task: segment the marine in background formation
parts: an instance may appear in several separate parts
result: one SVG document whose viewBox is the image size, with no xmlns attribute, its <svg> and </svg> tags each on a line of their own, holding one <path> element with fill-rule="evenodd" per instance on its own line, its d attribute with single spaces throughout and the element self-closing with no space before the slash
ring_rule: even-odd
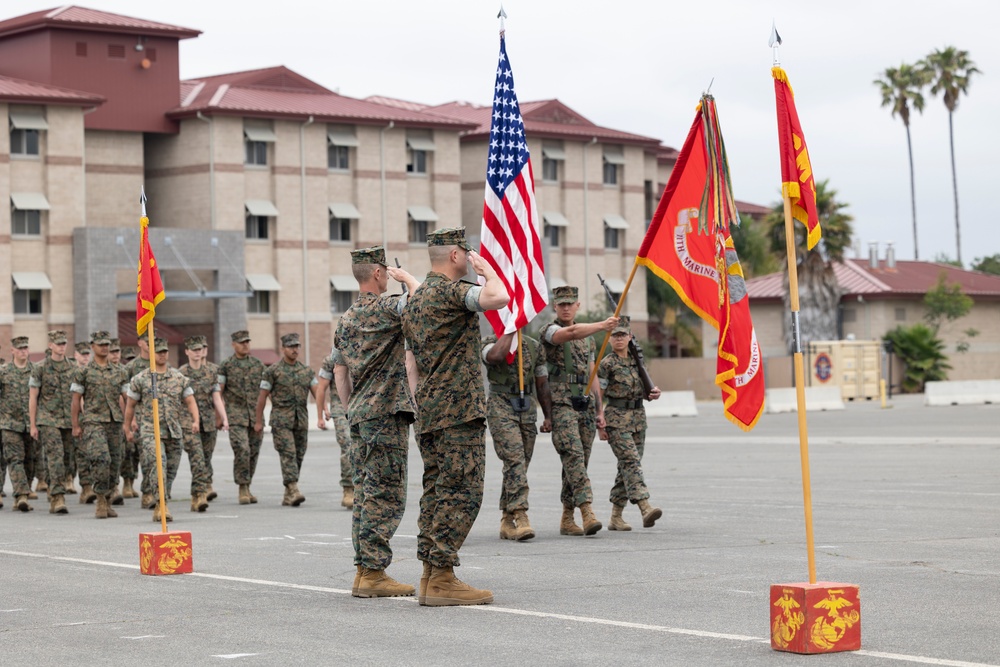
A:
<svg viewBox="0 0 1000 667">
<path fill-rule="evenodd" d="M 255 429 L 256 405 L 259 396 L 264 367 L 263 362 L 249 354 L 251 338 L 247 330 L 232 332 L 231 337 L 234 354 L 223 361 L 219 368 L 217 381 L 221 391 L 230 428 L 229 436 L 234 458 L 233 467 L 234 481 L 239 486 L 238 499 L 239 505 L 257 503 L 257 497 L 252 494 L 250 486 L 256 470 L 263 438 L 262 430 Z"/>
<path fill-rule="evenodd" d="M 229 431 L 228 420 L 218 381 L 219 366 L 207 360 L 208 352 L 206 336 L 193 336 L 185 339 L 185 353 L 189 362 L 180 367 L 179 371 L 189 379 L 199 411 L 200 418 L 200 430 L 197 435 L 197 443 L 201 449 L 206 478 L 206 501 L 212 501 L 218 496 L 213 487 L 214 470 L 212 462 L 218 431 Z"/>
</svg>

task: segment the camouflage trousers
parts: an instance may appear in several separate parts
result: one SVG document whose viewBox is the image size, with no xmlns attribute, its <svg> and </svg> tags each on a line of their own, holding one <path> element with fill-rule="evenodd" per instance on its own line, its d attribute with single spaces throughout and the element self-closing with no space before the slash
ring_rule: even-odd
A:
<svg viewBox="0 0 1000 667">
<path fill-rule="evenodd" d="M 646 500 L 651 496 L 645 483 L 641 465 L 641 461 L 644 451 L 645 429 L 634 430 L 607 427 L 608 442 L 618 462 L 616 479 L 610 493 L 610 502 L 615 505 L 624 506 L 628 500 L 635 504 L 642 500 Z"/>
<path fill-rule="evenodd" d="M 12 485 L 14 496 L 27 496 L 31 490 L 31 483 L 34 478 L 37 458 L 37 444 L 26 431 L 22 433 L 8 430 L 3 430 L 1 435 L 3 444 L 4 456 Z M 38 474 L 44 474 L 40 470 Z"/>
<path fill-rule="evenodd" d="M 86 446 L 84 437 L 74 438 L 72 451 L 69 457 L 71 470 L 70 474 L 75 476 L 79 475 L 80 484 L 93 484 L 93 476 L 91 470 L 91 465 L 86 452 Z"/>
<path fill-rule="evenodd" d="M 217 431 L 200 431 L 199 436 L 206 475 L 206 483 L 211 486 L 214 476 L 214 470 L 212 464 L 212 459 L 217 440 Z"/>
<path fill-rule="evenodd" d="M 89 461 L 91 481 L 96 495 L 110 495 L 117 482 L 123 454 L 123 439 L 122 422 L 84 423 L 82 440 L 84 444 L 85 457 Z"/>
<path fill-rule="evenodd" d="M 234 456 L 233 469 L 235 484 L 250 484 L 255 472 L 263 439 L 263 432 L 258 433 L 250 426 L 231 426 L 229 433 L 229 437 Z"/>
<path fill-rule="evenodd" d="M 459 566 L 459 551 L 469 533 L 481 507 L 483 496 L 485 472 L 485 423 L 483 419 L 476 419 L 454 426 L 419 434 L 418 442 L 424 469 L 422 481 L 423 487 L 418 520 L 418 559 L 439 568 Z"/>
<path fill-rule="evenodd" d="M 398 414 L 387 418 L 367 420 L 351 427 L 354 477 L 352 481 L 355 490 L 352 523 L 352 539 L 355 552 L 354 564 L 370 569 L 383 570 L 392 562 L 391 540 L 399 525 L 404 512 L 406 499 L 408 434 L 410 420 Z"/>
<path fill-rule="evenodd" d="M 138 478 L 141 455 L 141 440 L 137 431 L 131 443 L 126 441 L 125 445 L 122 465 L 121 470 L 121 476 L 126 479 L 134 480 Z"/>
<path fill-rule="evenodd" d="M 527 472 L 533 453 L 537 432 L 537 427 L 534 420 L 538 413 L 533 400 L 529 399 L 529 420 L 522 420 L 522 413 L 515 413 L 506 395 L 491 395 L 487 404 L 487 422 L 496 453 L 503 465 L 503 480 L 499 503 L 499 509 L 504 512 L 529 509 L 528 496 L 529 491 Z"/>
<path fill-rule="evenodd" d="M 73 444 L 72 429 L 52 426 L 38 426 L 40 448 L 45 452 L 46 467 L 49 483 L 49 495 L 65 495 L 65 481 L 68 474 L 66 464 L 67 458 L 73 454 Z"/>
<path fill-rule="evenodd" d="M 185 429 L 182 441 L 184 451 L 188 457 L 191 474 L 191 483 L 190 490 L 192 497 L 207 491 L 207 487 L 210 483 L 209 469 L 206 461 L 201 432 L 192 433 L 189 429 Z"/>
<path fill-rule="evenodd" d="M 272 426 L 271 430 L 274 449 L 278 452 L 283 483 L 285 485 L 298 482 L 301 467 L 307 447 L 308 432 L 306 428 L 291 429 Z"/>
<path fill-rule="evenodd" d="M 140 428 L 140 436 L 133 441 L 139 449 L 142 478 L 140 489 L 143 494 L 158 495 L 158 487 L 155 448 L 155 436 L 151 428 L 149 433 L 143 434 Z M 161 430 L 161 461 L 163 468 L 165 491 L 166 496 L 170 495 L 173 482 L 178 472 L 183 450 L 181 439 L 173 438 Z"/>
<path fill-rule="evenodd" d="M 335 426 L 336 439 L 340 450 L 340 468 L 341 474 L 340 485 L 345 488 L 353 486 L 352 454 L 351 450 L 352 444 L 352 431 L 342 407 L 336 411 L 331 407 L 331 413 Z M 335 401 L 335 405 L 340 405 L 339 398 Z"/>
<path fill-rule="evenodd" d="M 576 507 L 593 501 L 591 485 L 587 472 L 594 439 L 596 434 L 596 417 L 593 409 L 583 412 L 578 412 L 569 405 L 555 404 L 552 409 L 552 437 L 554 446 L 561 459 L 562 467 L 562 485 L 560 498 L 564 508 Z"/>
</svg>

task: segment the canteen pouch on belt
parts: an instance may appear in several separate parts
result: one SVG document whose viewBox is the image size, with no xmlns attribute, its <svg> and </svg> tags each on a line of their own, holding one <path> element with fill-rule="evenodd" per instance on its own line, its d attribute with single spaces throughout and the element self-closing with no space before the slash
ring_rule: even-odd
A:
<svg viewBox="0 0 1000 667">
<path fill-rule="evenodd" d="M 585 396 L 571 396 L 570 398 L 572 406 L 577 412 L 586 412 L 590 406 L 590 395 Z"/>
<path fill-rule="evenodd" d="M 528 397 L 524 397 L 517 395 L 511 395 L 509 400 L 513 410 L 518 413 L 522 413 L 529 410 L 530 404 Z"/>
</svg>

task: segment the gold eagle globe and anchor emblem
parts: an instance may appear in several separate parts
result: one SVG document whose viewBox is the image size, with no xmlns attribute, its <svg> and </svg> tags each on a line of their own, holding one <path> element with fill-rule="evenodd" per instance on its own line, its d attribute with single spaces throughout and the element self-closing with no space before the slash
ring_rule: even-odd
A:
<svg viewBox="0 0 1000 667">
<path fill-rule="evenodd" d="M 828 597 L 817 603 L 814 608 L 827 610 L 827 614 L 816 619 L 810 629 L 810 643 L 819 648 L 825 650 L 832 649 L 843 637 L 847 630 L 860 620 L 860 614 L 858 610 L 852 609 L 841 615 L 841 610 L 854 606 L 852 602 L 840 596 L 845 592 L 843 590 L 831 589 L 828 593 Z"/>
<path fill-rule="evenodd" d="M 799 611 L 800 605 L 791 595 L 791 591 L 785 590 L 781 598 L 774 602 L 774 606 L 780 608 L 780 612 L 776 614 L 772 623 L 771 632 L 774 644 L 783 648 L 787 648 L 805 621 L 805 616 L 803 612 Z"/>
</svg>

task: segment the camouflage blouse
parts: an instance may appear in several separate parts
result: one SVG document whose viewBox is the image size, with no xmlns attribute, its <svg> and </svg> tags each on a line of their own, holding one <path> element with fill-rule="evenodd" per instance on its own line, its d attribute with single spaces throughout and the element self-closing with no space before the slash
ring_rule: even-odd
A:
<svg viewBox="0 0 1000 667">
<path fill-rule="evenodd" d="M 0 367 L 0 429 L 22 433 L 28 431 L 29 421 L 29 382 L 33 368 L 33 364 L 28 362 L 24 368 L 19 368 L 13 363 L 6 364 Z"/>
<path fill-rule="evenodd" d="M 643 397 L 643 387 L 638 374 L 635 360 L 630 356 L 620 357 L 612 351 L 602 359 L 598 369 L 598 376 L 604 399 L 638 401 L 638 408 L 616 407 L 609 402 L 604 411 L 607 426 L 632 431 L 644 430 L 647 424 L 645 410 L 642 405 Z"/>
<path fill-rule="evenodd" d="M 182 418 L 182 411 L 189 414 L 186 422 L 190 423 L 190 414 L 184 402 L 185 397 L 195 394 L 188 379 L 176 369 L 168 367 L 165 372 L 156 374 L 161 433 L 171 438 L 179 439 L 183 437 Z M 140 431 L 144 437 L 149 437 L 153 431 L 152 400 L 152 376 L 148 369 L 131 379 L 126 395 L 138 403 L 137 419 L 140 425 Z"/>
<path fill-rule="evenodd" d="M 282 359 L 265 368 L 258 389 L 270 391 L 271 408 L 269 424 L 272 428 L 305 429 L 309 427 L 308 410 L 308 399 L 311 387 L 319 383 L 314 373 L 309 367 L 296 360 L 293 364 L 289 364 Z"/>
<path fill-rule="evenodd" d="M 84 399 L 80 424 L 105 423 L 122 423 L 124 416 L 119 402 L 120 396 L 128 390 L 128 373 L 120 367 L 109 363 L 103 367 L 92 361 L 88 366 L 74 369 L 71 386 L 71 391 L 82 395 Z"/>
<path fill-rule="evenodd" d="M 549 383 L 553 404 L 569 405 L 575 384 L 578 388 L 577 395 L 583 395 L 588 379 L 590 364 L 594 362 L 596 351 L 595 343 L 590 337 L 579 340 L 569 341 L 571 368 L 566 369 L 564 344 L 555 344 L 551 342 L 553 334 L 563 326 L 556 320 L 545 327 L 542 336 L 542 345 L 549 372 Z"/>
<path fill-rule="evenodd" d="M 72 396 L 70 388 L 74 371 L 76 367 L 74 362 L 65 358 L 61 361 L 55 361 L 48 357 L 34 366 L 28 386 L 38 389 L 36 417 L 36 425 L 69 429 L 72 425 L 71 418 Z"/>
<path fill-rule="evenodd" d="M 216 364 L 206 361 L 201 368 L 196 370 L 186 363 L 177 370 L 188 378 L 196 400 L 200 417 L 200 431 L 205 432 L 216 432 L 215 410 L 212 395 L 221 391 L 218 381 L 219 368 Z"/>
<path fill-rule="evenodd" d="M 264 371 L 264 364 L 257 357 L 250 356 L 240 359 L 234 355 L 224 360 L 219 367 L 217 381 L 221 388 L 228 419 L 230 425 L 248 427 L 253 425 L 255 418 L 256 403 L 259 395 L 261 379 Z"/>
</svg>

